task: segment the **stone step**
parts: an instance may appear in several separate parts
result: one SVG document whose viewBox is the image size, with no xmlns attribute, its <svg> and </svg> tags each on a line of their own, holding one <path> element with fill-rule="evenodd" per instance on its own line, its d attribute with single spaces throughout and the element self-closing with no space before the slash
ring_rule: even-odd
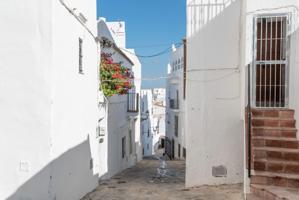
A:
<svg viewBox="0 0 299 200">
<path fill-rule="evenodd" d="M 261 185 L 251 184 L 251 189 L 252 195 L 256 195 L 255 196 L 264 200 L 298 200 L 299 198 L 299 191 L 296 189 L 292 188 L 288 188 L 276 186 L 269 186 Z"/>
<path fill-rule="evenodd" d="M 285 137 L 296 138 L 297 129 L 293 128 L 277 127 L 260 126 L 258 127 L 252 127 L 252 135 L 255 136 L 261 136 L 278 137 Z"/>
<path fill-rule="evenodd" d="M 253 116 L 264 117 L 271 117 L 288 118 L 294 118 L 294 115 L 295 111 L 291 109 L 252 109 L 252 114 Z"/>
<path fill-rule="evenodd" d="M 292 118 L 281 118 L 263 117 L 253 117 L 252 120 L 252 126 L 255 127 L 275 127 L 293 128 L 297 127 L 296 126 L 296 120 Z"/>
<path fill-rule="evenodd" d="M 299 174 L 299 162 L 282 160 L 278 159 L 255 159 L 253 163 L 252 169 L 259 171 L 263 171 L 274 172 L 292 174 Z"/>
<path fill-rule="evenodd" d="M 263 199 L 254 194 L 246 194 L 246 200 L 263 200 Z"/>
<path fill-rule="evenodd" d="M 289 161 L 299 161 L 299 149 L 282 148 L 270 147 L 253 147 L 253 159 L 279 159 Z"/>
<path fill-rule="evenodd" d="M 252 172 L 251 183 L 252 184 L 264 185 L 273 186 L 277 186 L 293 188 L 299 188 L 299 175 L 297 174 L 289 174 L 283 173 L 271 172 L 259 171 L 255 170 Z"/>
<path fill-rule="evenodd" d="M 261 136 L 253 136 L 252 139 L 252 145 L 255 147 L 270 147 L 287 148 L 298 149 L 299 147 L 299 142 L 296 138 L 280 137 Z"/>
</svg>

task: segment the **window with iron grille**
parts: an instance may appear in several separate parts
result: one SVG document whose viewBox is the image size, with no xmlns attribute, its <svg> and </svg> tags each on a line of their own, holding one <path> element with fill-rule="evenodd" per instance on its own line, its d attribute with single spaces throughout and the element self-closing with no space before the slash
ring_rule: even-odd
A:
<svg viewBox="0 0 299 200">
<path fill-rule="evenodd" d="M 132 135 L 132 131 L 133 130 L 129 129 L 129 146 L 130 144 L 129 149 L 131 155 L 133 152 L 133 146 Z"/>
<path fill-rule="evenodd" d="M 187 149 L 183 148 L 183 158 L 186 158 L 186 150 Z"/>
<path fill-rule="evenodd" d="M 127 94 L 127 112 L 129 112 L 138 113 L 139 111 L 139 93 L 131 92 Z M 144 108 L 144 101 L 142 105 L 143 107 L 142 109 L 144 109 Z"/>
<path fill-rule="evenodd" d="M 83 41 L 80 37 L 79 39 L 79 73 L 82 74 L 83 74 Z"/>
<path fill-rule="evenodd" d="M 176 95 L 175 99 L 169 99 L 169 107 L 172 109 L 179 109 L 179 92 L 180 91 L 176 90 Z"/>
<path fill-rule="evenodd" d="M 174 126 L 175 130 L 174 128 L 175 137 L 176 135 L 178 138 L 178 129 L 179 123 L 178 125 L 179 121 L 179 117 L 177 116 L 175 116 L 175 124 L 174 122 L 175 128 Z"/>
<path fill-rule="evenodd" d="M 178 144 L 178 156 L 180 159 L 181 155 L 181 146 L 182 145 Z"/>
<path fill-rule="evenodd" d="M 288 89 L 288 57 L 287 52 L 289 51 L 288 38 L 288 17 L 285 15 L 277 15 L 275 16 L 260 16 L 255 19 L 255 36 L 254 38 L 255 42 L 254 53 L 254 68 L 253 81 L 255 85 L 254 88 L 255 92 L 253 94 L 256 107 L 287 107 Z"/>
<path fill-rule="evenodd" d="M 126 154 L 126 137 L 123 137 L 122 140 L 122 158 L 125 158 Z"/>
</svg>

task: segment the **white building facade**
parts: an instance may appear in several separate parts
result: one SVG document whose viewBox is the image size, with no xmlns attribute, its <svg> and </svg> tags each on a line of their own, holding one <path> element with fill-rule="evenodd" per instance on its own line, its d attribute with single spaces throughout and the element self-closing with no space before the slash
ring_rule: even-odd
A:
<svg viewBox="0 0 299 200">
<path fill-rule="evenodd" d="M 158 153 L 157 150 L 164 148 L 165 140 L 165 88 L 155 88 L 153 89 L 145 89 L 141 91 L 141 112 L 142 120 L 141 127 L 143 154 L 145 157 L 154 155 Z"/>
<path fill-rule="evenodd" d="M 99 83 L 98 79 L 99 49 L 96 40 L 96 0 L 78 1 L 43 1 L 31 0 L 22 2 L 13 0 L 0 2 L 0 24 L 5 28 L 1 33 L 0 44 L 1 95 L 0 93 L 1 120 L 0 153 L 3 163 L 0 168 L 0 198 L 9 200 L 22 199 L 68 200 L 79 199 L 98 185 L 99 163 L 98 149 L 99 141 L 96 136 L 96 130 L 98 118 L 97 95 Z"/>
<path fill-rule="evenodd" d="M 257 170 L 257 155 L 268 155 L 270 151 L 287 152 L 286 148 L 268 147 L 257 147 L 259 140 L 270 140 L 269 136 L 259 136 L 253 135 L 250 140 L 245 132 L 247 128 L 245 121 L 245 109 L 250 101 L 254 113 L 272 111 L 272 113 L 282 112 L 291 113 L 298 119 L 298 82 L 299 44 L 298 37 L 299 13 L 298 15 L 299 2 L 295 0 L 262 1 L 252 0 L 209 1 L 187 0 L 187 70 L 186 113 L 186 147 L 193 150 L 188 153 L 186 165 L 186 185 L 191 186 L 207 184 L 228 184 L 245 182 L 245 193 L 249 193 L 249 182 L 259 184 L 275 183 L 270 176 L 275 176 L 283 181 L 279 183 L 291 181 L 285 175 L 285 170 L 279 174 L 271 174 L 268 166 L 263 173 Z M 263 134 L 271 134 L 278 129 L 273 123 L 267 127 L 258 127 L 258 119 L 264 124 L 269 124 L 270 118 L 264 115 L 262 119 L 253 117 L 253 134 L 257 134 L 256 129 L 262 128 L 266 130 Z M 285 120 L 293 121 L 286 127 L 282 127 L 277 131 L 285 133 L 286 129 L 296 132 L 294 128 L 299 125 L 297 120 L 296 125 L 291 117 L 286 119 L 273 118 L 278 121 Z M 253 155 L 252 168 L 247 169 L 247 163 L 250 156 L 245 153 L 250 151 Z M 273 139 L 276 141 L 286 141 L 283 135 Z M 270 166 L 269 156 L 262 165 Z M 249 140 L 254 142 L 251 150 L 251 145 L 247 145 Z M 289 140 L 296 142 L 296 137 Z M 280 159 L 281 164 L 286 160 Z M 252 173 L 251 179 L 247 177 Z M 250 66 L 250 74 L 247 73 Z M 257 180 L 264 180 L 262 183 Z"/>
<path fill-rule="evenodd" d="M 185 131 L 185 101 L 184 92 L 185 88 L 184 81 L 184 70 L 185 66 L 184 49 L 184 45 L 177 48 L 174 45 L 172 51 L 170 58 L 168 66 L 168 76 L 166 88 L 166 101 L 167 99 L 166 108 L 166 143 L 165 150 L 167 155 L 172 159 L 186 159 Z"/>
<path fill-rule="evenodd" d="M 99 128 L 102 132 L 99 137 L 103 139 L 101 145 L 100 153 L 103 163 L 102 175 L 103 174 L 102 179 L 110 178 L 112 176 L 127 168 L 132 166 L 142 159 L 142 155 L 140 131 L 140 104 L 139 106 L 140 99 L 141 77 L 141 65 L 133 50 L 125 48 L 125 22 L 108 22 L 102 17 L 98 22 L 98 36 L 101 41 L 104 41 L 113 44 L 106 46 L 102 46 L 102 53 L 111 53 L 113 61 L 117 63 L 121 62 L 123 66 L 128 68 L 134 73 L 134 86 L 127 95 L 116 95 L 107 98 L 103 97 L 102 100 L 102 104 L 107 112 L 103 119 L 99 124 Z"/>
</svg>

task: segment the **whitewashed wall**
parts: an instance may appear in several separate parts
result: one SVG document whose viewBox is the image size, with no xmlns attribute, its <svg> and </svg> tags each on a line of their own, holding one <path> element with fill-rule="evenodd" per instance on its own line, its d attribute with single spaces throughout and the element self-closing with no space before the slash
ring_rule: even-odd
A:
<svg viewBox="0 0 299 200">
<path fill-rule="evenodd" d="M 152 146 L 153 144 L 153 150 L 152 154 L 155 154 L 159 148 L 161 144 L 161 139 L 163 138 L 164 140 L 166 131 L 165 128 L 165 121 L 166 107 L 165 109 L 166 104 L 165 100 L 166 96 L 166 92 L 165 88 L 153 88 L 152 91 L 153 91 L 152 108 L 153 108 L 152 113 L 151 127 L 153 135 L 153 141 Z"/>
<path fill-rule="evenodd" d="M 160 144 L 161 139 L 165 137 L 165 88 L 155 88 L 153 89 L 145 89 L 141 90 L 141 106 L 142 116 L 146 117 L 146 113 L 148 110 L 148 115 L 147 119 L 142 121 L 141 126 L 142 142 L 143 152 L 143 156 L 151 156 L 156 154 Z"/>
<path fill-rule="evenodd" d="M 144 156 L 148 156 L 153 155 L 153 144 L 151 126 L 152 114 L 151 109 L 152 111 L 152 99 L 153 99 L 152 95 L 152 90 L 148 89 L 149 90 L 141 90 L 141 110 L 142 114 L 141 115 L 147 120 L 143 120 L 141 124 L 142 145 L 143 149 L 143 154 Z M 146 112 L 148 111 L 148 116 L 146 116 Z"/>
<path fill-rule="evenodd" d="M 10 1 L 1 1 L 0 6 L 0 23 L 4 28 L 0 34 L 0 77 L 0 106 L 1 110 L 0 117 L 1 121 L 0 132 L 0 154 L 3 161 L 0 170 L 0 199 L 15 199 L 23 197 L 33 198 L 44 197 L 48 197 L 48 188 L 50 171 L 47 167 L 50 161 L 50 152 L 51 110 L 51 64 L 52 60 L 51 53 L 53 48 L 51 31 L 52 5 L 51 1 L 45 2 L 41 2 L 37 0 L 22 2 L 14 0 Z M 35 184 L 39 189 L 35 193 L 29 194 L 34 190 L 30 184 L 27 191 L 15 192 L 31 181 L 33 177 L 42 170 L 44 171 L 39 176 L 39 180 L 40 184 Z"/>
<path fill-rule="evenodd" d="M 96 149 L 95 131 L 97 119 L 97 95 L 98 85 L 97 78 L 98 64 L 97 45 L 87 32 L 58 1 L 41 2 L 33 0 L 22 2 L 14 1 L 0 2 L 0 24 L 6 29 L 0 33 L 0 52 L 1 88 L 0 103 L 1 111 L 0 118 L 4 124 L 0 127 L 1 137 L 0 155 L 5 161 L 5 165 L 0 166 L 0 199 L 61 199 L 65 200 L 79 199 L 97 185 L 98 176 L 96 166 L 90 166 L 91 159 L 97 160 Z M 92 0 L 82 1 L 67 1 L 68 6 L 75 7 L 88 18 L 88 26 L 96 33 L 96 2 Z M 82 37 L 84 45 L 83 49 L 84 55 L 83 63 L 85 75 L 78 74 L 78 37 Z"/>
<path fill-rule="evenodd" d="M 291 29 L 289 33 L 290 35 L 290 51 L 289 66 L 290 70 L 289 75 L 289 109 L 295 109 L 295 117 L 297 120 L 297 127 L 299 127 L 298 118 L 299 120 L 299 97 L 298 88 L 299 84 L 298 80 L 299 72 L 298 68 L 299 66 L 299 33 L 298 29 L 299 25 L 299 2 L 296 0 L 279 0 L 275 1 L 267 0 L 263 1 L 253 0 L 248 0 L 244 6 L 243 11 L 244 20 L 243 33 L 245 39 L 243 43 L 243 48 L 245 49 L 244 66 L 252 63 L 253 41 L 253 25 L 254 17 L 258 15 L 271 14 L 288 14 L 291 19 Z M 250 182 L 246 175 L 244 177 L 245 188 L 244 186 L 245 193 L 249 193 L 249 186 Z M 245 108 L 247 97 L 242 101 Z M 244 174 L 248 173 L 246 167 L 244 167 Z M 244 89 L 244 93 L 243 97 L 246 96 Z M 242 84 L 246 86 L 246 83 Z M 245 75 L 245 71 L 243 74 Z M 242 88 L 246 88 L 245 86 Z"/>
<path fill-rule="evenodd" d="M 198 160 L 190 158 L 190 154 L 187 156 L 187 185 L 207 183 L 231 183 L 240 180 L 239 163 L 240 156 L 239 152 L 232 149 L 239 149 L 241 143 L 240 132 L 244 135 L 244 109 L 247 103 L 246 82 L 246 66 L 252 63 L 253 25 L 253 19 L 256 15 L 263 14 L 288 13 L 291 18 L 290 43 L 291 44 L 290 55 L 290 69 L 289 108 L 296 110 L 296 118 L 299 118 L 298 109 L 298 82 L 297 78 L 298 74 L 297 69 L 299 57 L 297 49 L 299 45 L 298 38 L 298 12 L 299 2 L 295 0 L 265 1 L 237 1 L 239 0 L 218 2 L 218 5 L 192 6 L 197 0 L 187 1 L 188 19 L 187 33 L 188 37 L 188 69 L 201 69 L 196 72 L 188 72 L 188 82 L 187 101 L 193 104 L 187 109 L 188 133 L 187 148 L 191 148 L 194 143 L 202 138 L 202 141 L 221 148 L 222 152 L 215 155 L 215 148 L 203 146 L 199 147 L 202 157 Z M 209 172 L 210 163 L 224 163 L 223 158 L 231 162 L 228 167 L 228 177 L 224 179 L 219 179 L 208 176 L 205 180 L 188 181 L 195 174 L 199 174 L 203 171 Z M 201 115 L 198 136 L 194 137 L 191 124 L 195 122 L 195 112 L 199 117 Z M 249 182 L 246 175 L 244 175 L 245 188 L 245 192 L 249 192 Z M 236 66 L 240 68 L 240 75 L 236 71 L 230 74 L 229 68 Z M 190 98 L 190 91 L 197 91 L 201 92 L 198 96 L 194 95 Z M 245 167 L 245 155 L 243 165 L 244 173 L 248 173 Z M 215 70 L 212 68 L 222 68 L 228 68 L 227 70 Z M 238 172 L 229 178 L 231 172 Z M 241 146 L 245 151 L 245 141 Z M 194 161 L 200 161 L 198 165 L 194 165 Z M 241 118 L 243 126 L 238 123 Z M 232 153 L 228 159 L 227 153 Z M 197 78 L 201 81 L 191 80 Z M 198 58 L 193 52 L 197 52 Z M 210 108 L 211 104 L 215 108 Z M 214 128 L 209 127 L 214 124 Z M 190 139 L 195 139 L 193 143 Z M 213 131 L 218 130 L 216 134 Z M 209 2 L 212 4 L 216 2 Z"/>
<path fill-rule="evenodd" d="M 141 94 L 141 86 L 142 74 L 141 76 L 142 69 L 142 65 L 140 62 L 139 58 L 137 57 L 134 49 L 127 49 L 126 55 L 131 59 L 134 64 L 132 67 L 132 71 L 134 75 L 134 86 L 135 86 L 134 90 L 139 96 L 139 100 L 138 110 L 139 110 L 138 114 L 134 113 L 131 117 L 131 122 L 134 130 L 135 138 L 135 150 L 137 161 L 138 162 L 142 160 L 142 146 L 141 131 L 140 126 L 141 128 L 141 114 L 140 110 Z"/>
<path fill-rule="evenodd" d="M 100 158 L 106 167 L 100 172 L 102 180 L 108 178 L 131 166 L 135 165 L 137 161 L 141 160 L 140 122 L 140 114 L 138 113 L 133 116 L 127 112 L 127 95 L 116 95 L 108 98 L 107 110 L 107 115 L 101 124 L 105 128 L 107 136 L 104 137 L 104 141 L 101 145 Z M 134 72 L 136 79 L 134 81 L 136 88 L 136 92 L 140 91 L 141 83 L 141 65 L 138 59 L 134 54 L 134 50 L 124 50 L 118 51 L 112 48 L 103 48 L 101 52 L 109 53 L 113 53 L 112 57 L 115 62 L 122 62 L 122 65 L 130 69 Z M 100 18 L 98 22 L 98 35 L 101 39 L 103 37 L 113 42 L 119 47 L 124 48 L 125 42 L 125 33 L 119 35 L 113 30 L 115 27 L 115 23 L 107 22 L 104 18 Z M 122 158 L 122 138 L 126 136 L 126 146 L 125 150 L 126 154 L 124 158 Z M 132 152 L 130 152 L 130 145 L 132 145 Z M 129 134 L 130 131 L 131 129 L 131 138 Z M 107 157 L 107 160 L 102 159 Z"/>
<path fill-rule="evenodd" d="M 201 1 L 195 0 L 187 0 L 187 85 L 186 108 L 186 145 L 187 149 L 186 172 L 186 185 L 190 186 L 208 184 L 208 185 L 238 183 L 243 182 L 243 123 L 241 119 L 241 85 L 240 73 L 238 69 L 241 66 L 240 35 L 241 0 L 215 1 L 205 0 Z M 212 175 L 212 168 L 222 166 L 228 171 L 226 177 L 216 177 Z"/>
<path fill-rule="evenodd" d="M 256 0 L 251 1 L 247 1 L 246 6 L 246 31 L 244 31 L 246 35 L 246 40 L 245 44 L 246 52 L 246 56 L 245 60 L 246 64 L 250 64 L 252 61 L 252 54 L 253 32 L 253 21 L 254 17 L 258 15 L 269 14 L 288 14 L 290 18 L 290 23 L 291 23 L 289 32 L 290 38 L 290 52 L 289 65 L 290 69 L 289 76 L 290 85 L 289 90 L 289 108 L 295 109 L 299 108 L 298 99 L 299 101 L 298 90 L 298 82 L 297 78 L 299 74 L 298 67 L 299 54 L 297 49 L 299 48 L 298 34 L 299 20 L 299 2 L 295 0 L 278 0 L 274 2 L 270 0 L 266 0 L 262 2 Z M 296 118 L 298 118 L 299 116 L 298 112 L 296 112 Z"/>
<path fill-rule="evenodd" d="M 169 63 L 168 78 L 166 88 L 166 102 L 167 100 L 166 107 L 166 135 L 170 140 L 174 139 L 175 143 L 174 148 L 175 155 L 174 155 L 176 159 L 183 159 L 183 148 L 186 148 L 185 139 L 185 101 L 183 97 L 184 91 L 184 87 L 183 83 L 184 79 L 184 64 L 182 61 L 184 57 L 184 47 L 182 46 L 178 48 L 174 48 L 170 56 Z M 179 109 L 171 109 L 169 103 L 169 99 L 177 99 L 177 90 L 179 94 Z M 178 131 L 178 136 L 175 136 L 175 116 L 179 116 Z M 182 145 L 181 146 L 180 153 L 180 158 L 178 151 L 178 144 Z M 174 63 L 180 60 L 179 65 Z"/>
<path fill-rule="evenodd" d="M 51 165 L 52 174 L 51 177 L 51 187 L 53 191 L 52 198 L 61 199 L 76 199 L 83 196 L 97 186 L 99 169 L 99 158 L 97 152 L 99 143 L 96 135 L 97 117 L 98 105 L 97 107 L 98 78 L 99 54 L 97 45 L 94 38 L 79 24 L 57 0 L 53 5 L 53 72 L 53 86 L 52 91 L 53 95 L 52 112 L 52 139 L 51 158 L 59 160 Z M 78 0 L 67 0 L 66 3 L 72 8 L 77 8 L 76 12 L 81 12 L 88 19 L 87 25 L 96 36 L 96 1 L 92 0 L 82 2 Z M 78 73 L 79 69 L 78 57 L 79 53 L 79 36 L 83 42 L 83 74 Z M 62 154 L 65 158 L 59 159 Z M 63 152 L 71 152 L 66 154 Z"/>
</svg>

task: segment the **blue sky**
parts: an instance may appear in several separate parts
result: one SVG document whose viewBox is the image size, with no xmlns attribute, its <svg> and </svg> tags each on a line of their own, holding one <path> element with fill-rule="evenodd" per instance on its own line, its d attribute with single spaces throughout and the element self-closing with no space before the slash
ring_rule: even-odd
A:
<svg viewBox="0 0 299 200">
<path fill-rule="evenodd" d="M 105 17 L 109 21 L 126 21 L 127 48 L 135 48 L 138 55 L 151 55 L 162 51 L 171 46 L 172 43 L 180 42 L 185 36 L 186 29 L 185 22 L 186 17 L 185 0 L 98 0 L 98 4 L 97 13 L 98 17 Z M 148 78 L 165 76 L 167 73 L 167 65 L 169 57 L 169 53 L 162 56 L 153 58 L 141 58 L 142 68 L 142 74 L 143 78 Z M 165 87 L 165 80 L 156 81 L 143 81 L 142 86 L 144 88 Z"/>
</svg>

